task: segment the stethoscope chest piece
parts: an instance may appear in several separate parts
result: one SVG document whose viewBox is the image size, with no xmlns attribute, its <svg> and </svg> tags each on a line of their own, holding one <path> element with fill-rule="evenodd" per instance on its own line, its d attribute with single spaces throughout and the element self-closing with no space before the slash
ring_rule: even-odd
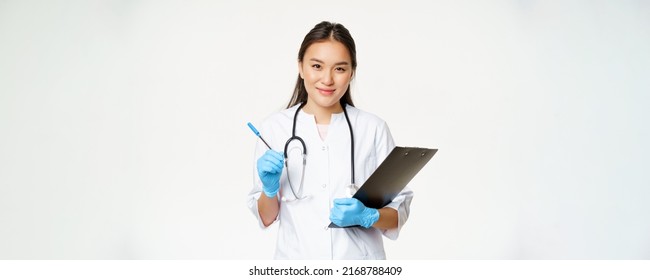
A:
<svg viewBox="0 0 650 280">
<path fill-rule="evenodd" d="M 305 142 L 302 138 L 296 135 L 296 126 L 298 113 L 307 103 L 302 103 L 297 109 L 294 115 L 292 127 L 292 134 L 285 144 L 284 151 L 284 159 L 287 172 L 286 177 L 292 194 L 295 199 L 292 200 L 299 200 L 306 198 L 302 195 L 305 172 L 307 154 L 307 150 Z M 302 159 L 302 169 L 297 191 L 296 190 L 292 177 L 289 171 L 289 155 L 295 146 L 290 144 L 297 140 L 300 144 Z M 355 184 L 354 163 L 354 140 L 352 128 L 347 112 L 345 108 L 346 105 L 342 105 L 344 114 L 349 128 L 351 141 L 351 183 L 348 187 L 350 190 L 352 196 L 358 189 Z M 293 201 L 288 199 L 283 195 L 282 201 Z"/>
</svg>

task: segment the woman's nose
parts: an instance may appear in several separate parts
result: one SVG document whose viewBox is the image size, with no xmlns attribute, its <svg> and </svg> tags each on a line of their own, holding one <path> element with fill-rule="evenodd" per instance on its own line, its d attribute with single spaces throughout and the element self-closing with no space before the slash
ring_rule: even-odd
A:
<svg viewBox="0 0 650 280">
<path fill-rule="evenodd" d="M 324 85 L 328 85 L 329 86 L 334 84 L 333 75 L 328 71 L 324 71 L 322 78 L 321 76 L 321 81 Z"/>
</svg>

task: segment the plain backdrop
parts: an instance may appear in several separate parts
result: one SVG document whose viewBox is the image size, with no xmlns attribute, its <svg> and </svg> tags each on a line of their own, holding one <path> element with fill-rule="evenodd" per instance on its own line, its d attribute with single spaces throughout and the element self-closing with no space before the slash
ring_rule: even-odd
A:
<svg viewBox="0 0 650 280">
<path fill-rule="evenodd" d="M 257 123 L 287 105 L 297 74 L 297 51 L 304 35 L 322 19 L 345 24 L 356 40 L 359 66 L 352 88 L 356 105 L 386 120 L 398 145 L 436 148 L 440 150 L 410 184 L 415 193 L 410 218 L 397 241 L 384 240 L 389 259 L 650 259 L 650 124 L 650 3 L 646 1 L 205 1 L 16 1 L 0 1 L 0 259 L 270 259 L 274 253 L 277 225 L 262 231 L 246 206 L 246 196 L 252 185 L 255 140 L 245 123 Z"/>
</svg>

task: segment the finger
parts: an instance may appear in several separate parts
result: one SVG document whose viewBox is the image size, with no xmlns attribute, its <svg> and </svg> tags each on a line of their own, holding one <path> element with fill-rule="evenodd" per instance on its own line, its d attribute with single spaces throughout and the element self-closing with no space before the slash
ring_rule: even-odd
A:
<svg viewBox="0 0 650 280">
<path fill-rule="evenodd" d="M 284 163 L 284 159 L 283 155 L 277 152 L 272 150 L 268 150 L 262 157 L 267 159 L 268 160 L 276 163 L 279 165 L 283 165 Z"/>
<path fill-rule="evenodd" d="M 343 215 L 341 213 L 332 211 L 330 214 L 330 221 L 331 221 L 338 225 L 342 221 Z"/>
<path fill-rule="evenodd" d="M 260 173 L 269 174 L 277 174 L 281 172 L 279 169 L 271 165 L 263 165 L 258 169 L 262 172 Z"/>
<path fill-rule="evenodd" d="M 357 199 L 351 198 L 338 198 L 333 200 L 334 204 L 334 205 L 338 205 L 343 206 L 353 205 Z"/>
<path fill-rule="evenodd" d="M 270 150 L 268 151 L 261 157 L 268 161 L 273 163 L 279 167 L 281 168 L 284 162 L 283 163 L 284 160 L 282 156 L 281 155 L 279 156 L 277 152 Z"/>
<path fill-rule="evenodd" d="M 341 217 L 352 214 L 355 212 L 355 207 L 350 205 L 346 205 L 338 204 L 340 205 L 336 205 L 335 208 L 338 214 L 340 214 Z"/>
<path fill-rule="evenodd" d="M 260 173 L 270 173 L 272 170 L 271 166 L 270 166 L 262 159 L 260 159 L 258 163 L 258 164 L 257 168 Z"/>
<path fill-rule="evenodd" d="M 266 161 L 270 164 L 274 166 L 273 167 L 277 169 L 277 171 L 281 171 L 283 167 L 283 162 L 280 160 L 275 159 L 277 158 L 269 157 L 265 157 Z"/>
<path fill-rule="evenodd" d="M 330 220 L 334 221 L 335 220 L 340 220 L 341 215 L 337 212 L 333 211 L 330 214 Z"/>
<path fill-rule="evenodd" d="M 284 167 L 279 163 L 275 161 L 276 160 L 268 157 L 263 157 L 261 160 L 262 166 L 265 171 L 273 173 L 277 173 L 282 171 L 282 167 Z"/>
<path fill-rule="evenodd" d="M 274 165 L 270 160 L 269 162 L 269 157 L 265 154 L 258 159 L 257 163 L 257 167 L 259 171 L 264 171 L 268 172 L 272 171 L 270 168 Z"/>
<path fill-rule="evenodd" d="M 349 210 L 347 206 L 342 206 L 340 205 L 333 208 L 332 212 L 336 215 L 334 216 L 341 220 L 348 215 Z"/>
<path fill-rule="evenodd" d="M 284 154 L 273 150 L 270 150 L 266 152 L 267 154 L 280 162 L 283 162 L 284 160 Z"/>
<path fill-rule="evenodd" d="M 343 216 L 343 212 L 340 208 L 336 207 L 334 207 L 333 209 L 332 207 L 331 213 L 336 217 L 341 217 Z"/>
</svg>

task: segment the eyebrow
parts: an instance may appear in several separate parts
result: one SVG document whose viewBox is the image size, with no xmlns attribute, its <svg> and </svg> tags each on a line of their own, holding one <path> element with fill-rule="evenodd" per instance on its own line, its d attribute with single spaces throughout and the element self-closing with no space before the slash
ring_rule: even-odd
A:
<svg viewBox="0 0 650 280">
<path fill-rule="evenodd" d="M 338 62 L 334 64 L 335 66 L 342 65 L 347 65 L 351 64 L 345 61 L 341 61 L 343 62 Z M 326 64 L 324 62 L 320 60 L 315 58 L 311 58 L 310 61 L 314 61 L 322 64 Z"/>
</svg>

